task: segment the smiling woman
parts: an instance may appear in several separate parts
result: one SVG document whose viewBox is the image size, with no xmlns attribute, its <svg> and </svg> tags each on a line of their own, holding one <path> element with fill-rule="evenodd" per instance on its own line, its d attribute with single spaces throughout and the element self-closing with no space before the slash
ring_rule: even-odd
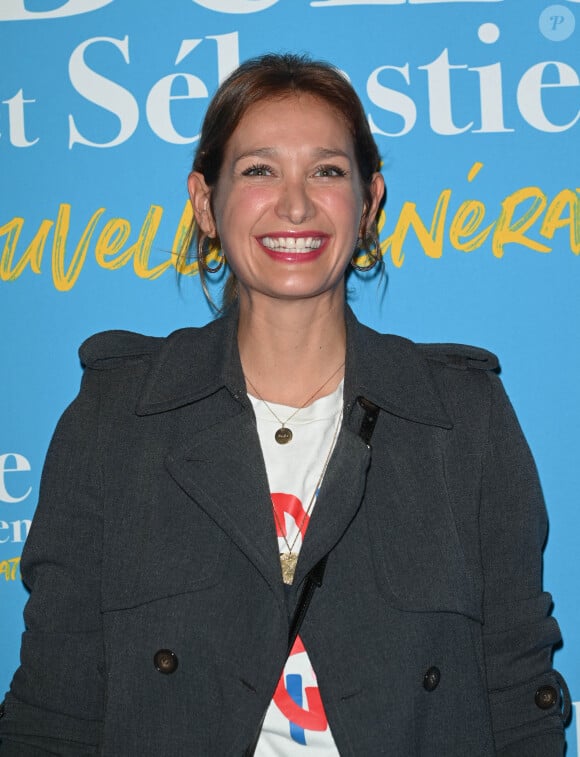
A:
<svg viewBox="0 0 580 757">
<path fill-rule="evenodd" d="M 36 515 L 22 559 L 22 575 L 31 589 L 21 659 L 1 719 L 2 757 L 74 756 L 281 755 L 452 757 L 562 757 L 562 722 L 570 705 L 564 681 L 551 666 L 551 651 L 561 638 L 541 583 L 546 517 L 534 463 L 497 374 L 497 358 L 484 350 L 458 345 L 421 345 L 362 327 L 345 304 L 345 276 L 349 265 L 381 263 L 376 220 L 385 193 L 380 161 L 361 103 L 345 77 L 330 65 L 291 55 L 267 55 L 244 64 L 223 83 L 210 104 L 189 181 L 198 261 L 209 276 L 216 257 L 232 271 L 219 319 L 200 329 L 182 329 L 161 340 L 121 331 L 95 335 L 80 348 L 85 371 L 81 393 L 59 422 L 47 460 Z"/>
<path fill-rule="evenodd" d="M 248 176 L 270 176 L 274 167 L 269 165 L 275 146 L 287 156 L 292 144 L 285 145 L 278 133 L 285 125 L 284 115 L 291 109 L 302 135 L 309 131 L 312 164 L 308 168 L 321 178 L 326 174 L 346 172 L 350 185 L 358 177 L 366 218 L 360 218 L 366 228 L 355 230 L 363 232 L 360 246 L 370 254 L 373 263 L 381 263 L 375 215 L 371 211 L 373 190 L 382 195 L 383 189 L 378 149 L 371 134 L 362 104 L 342 74 L 328 66 L 294 66 L 290 72 L 285 63 L 290 59 L 274 56 L 247 61 L 228 80 L 228 87 L 221 87 L 209 106 L 204 122 L 189 184 L 191 194 L 201 192 L 209 201 L 208 206 L 198 207 L 197 230 L 197 248 L 202 278 L 204 255 L 215 247 L 203 245 L 208 235 L 202 224 L 207 219 L 204 213 L 210 211 L 219 179 L 232 180 L 232 158 L 246 161 L 241 171 L 246 171 Z M 270 132 L 260 130 L 248 112 L 254 108 L 265 109 L 272 122 L 269 126 Z M 315 117 L 334 130 L 323 135 L 331 141 L 326 146 L 316 131 Z M 226 286 L 224 302 L 229 303 L 237 296 L 237 285 L 233 276 Z M 236 155 L 230 142 L 232 136 L 251 141 Z M 196 175 L 203 178 L 201 186 L 196 188 Z M 294 147 L 299 142 L 292 133 Z M 285 137 L 289 136 L 290 129 L 285 127 Z M 228 150 L 229 164 L 224 154 Z M 317 105 L 313 112 L 308 106 Z"/>
</svg>

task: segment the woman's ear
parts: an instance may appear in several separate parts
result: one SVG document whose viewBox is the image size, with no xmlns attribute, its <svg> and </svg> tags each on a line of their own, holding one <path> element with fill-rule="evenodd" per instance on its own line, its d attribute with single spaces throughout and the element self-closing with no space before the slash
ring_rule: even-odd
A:
<svg viewBox="0 0 580 757">
<path fill-rule="evenodd" d="M 211 190 L 206 183 L 204 176 L 198 172 L 191 172 L 187 182 L 189 195 L 192 206 L 195 219 L 204 234 L 211 238 L 215 237 L 217 233 L 216 226 L 211 208 Z"/>
<path fill-rule="evenodd" d="M 375 172 L 372 177 L 370 187 L 371 202 L 368 208 L 366 208 L 363 216 L 364 228 L 360 230 L 368 233 L 368 232 L 376 218 L 377 214 L 385 193 L 385 184 L 383 176 L 380 172 Z"/>
</svg>

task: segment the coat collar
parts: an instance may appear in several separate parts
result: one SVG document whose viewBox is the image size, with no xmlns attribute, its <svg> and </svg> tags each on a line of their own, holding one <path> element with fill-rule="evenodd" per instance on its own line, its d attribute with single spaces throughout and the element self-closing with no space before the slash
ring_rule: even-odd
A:
<svg viewBox="0 0 580 757">
<path fill-rule="evenodd" d="M 413 342 L 397 336 L 380 334 L 359 323 L 348 307 L 346 313 L 347 335 L 347 353 L 345 383 L 345 401 L 348 405 L 358 396 L 363 396 L 390 414 L 415 422 L 451 429 L 452 424 L 442 402 L 428 362 Z M 153 358 L 152 366 L 139 397 L 136 411 L 138 415 L 151 415 L 191 404 L 210 396 L 225 387 L 243 404 L 247 404 L 244 379 L 237 344 L 237 308 L 233 307 L 222 317 L 203 328 L 190 328 L 176 331 L 165 340 L 160 350 Z"/>
<path fill-rule="evenodd" d="M 351 310 L 347 308 L 346 322 L 347 326 L 347 360 L 345 378 L 345 397 L 363 396 L 390 414 L 415 422 L 450 429 L 453 425 L 443 403 L 428 362 L 415 343 L 398 336 L 379 333 L 359 323 Z"/>
<path fill-rule="evenodd" d="M 224 316 L 201 328 L 187 328 L 176 331 L 169 335 L 157 355 L 153 357 L 151 369 L 144 384 L 136 409 L 137 415 L 150 415 L 175 409 L 205 399 L 225 387 L 238 399 L 245 398 L 245 384 L 237 344 L 237 308 L 232 308 Z"/>
</svg>

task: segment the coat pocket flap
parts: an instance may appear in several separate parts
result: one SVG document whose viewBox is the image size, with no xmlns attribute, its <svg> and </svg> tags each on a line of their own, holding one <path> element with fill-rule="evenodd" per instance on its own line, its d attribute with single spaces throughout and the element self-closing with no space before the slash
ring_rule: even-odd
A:
<svg viewBox="0 0 580 757">
<path fill-rule="evenodd" d="M 477 534 L 477 504 L 472 496 L 470 503 L 464 499 L 464 513 L 459 515 L 454 495 L 448 491 L 444 461 L 441 455 L 423 448 L 419 466 L 416 460 L 410 465 L 408 458 L 400 454 L 387 452 L 372 470 L 367 482 L 368 500 L 373 505 L 367 508 L 369 534 L 379 589 L 387 601 L 398 609 L 414 612 L 449 612 L 462 614 L 482 623 L 481 592 L 478 588 L 474 566 L 477 561 L 477 545 L 472 544 L 466 549 L 467 528 L 474 528 Z M 478 479 L 479 456 L 472 456 L 474 478 Z M 474 564 L 468 563 L 467 554 Z"/>
</svg>

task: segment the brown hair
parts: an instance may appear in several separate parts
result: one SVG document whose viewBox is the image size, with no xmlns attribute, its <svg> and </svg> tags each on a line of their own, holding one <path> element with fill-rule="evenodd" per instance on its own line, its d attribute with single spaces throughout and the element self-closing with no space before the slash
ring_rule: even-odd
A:
<svg viewBox="0 0 580 757">
<path fill-rule="evenodd" d="M 380 156 L 360 100 L 354 89 L 340 70 L 325 62 L 312 60 L 306 56 L 291 54 L 268 54 L 248 60 L 238 67 L 221 85 L 210 103 L 204 119 L 198 147 L 191 170 L 201 173 L 209 187 L 215 187 L 218 181 L 228 140 L 249 108 L 256 103 L 269 99 L 281 98 L 289 94 L 305 93 L 323 100 L 341 116 L 351 133 L 366 207 L 371 203 L 370 185 L 374 173 L 380 171 Z M 206 237 L 193 219 L 192 224 L 180 257 L 189 257 L 191 243 L 195 238 L 199 273 L 207 296 L 204 261 L 200 252 Z M 231 272 L 224 290 L 224 306 L 229 304 L 237 297 L 237 282 Z M 379 245 L 368 255 L 378 263 L 381 259 Z M 375 243 L 377 236 L 375 219 L 372 219 L 372 229 L 370 235 Z"/>
</svg>

